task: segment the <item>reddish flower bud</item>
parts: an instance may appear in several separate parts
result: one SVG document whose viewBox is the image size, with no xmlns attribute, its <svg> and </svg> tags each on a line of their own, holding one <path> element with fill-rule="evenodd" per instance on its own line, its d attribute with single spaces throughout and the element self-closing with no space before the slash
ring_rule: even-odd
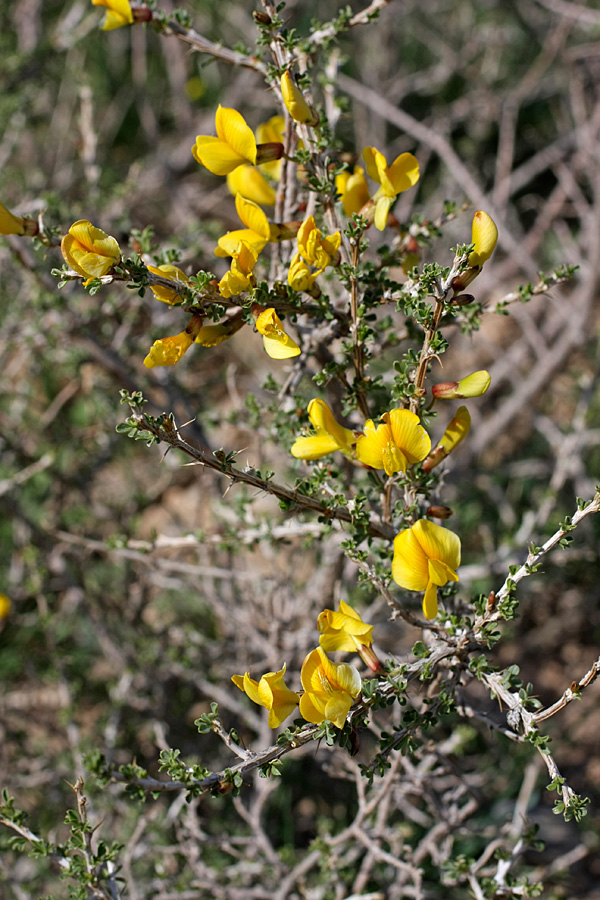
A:
<svg viewBox="0 0 600 900">
<path fill-rule="evenodd" d="M 448 507 L 444 506 L 430 506 L 426 512 L 426 516 L 439 519 L 447 519 L 453 515 L 453 510 Z"/>
</svg>

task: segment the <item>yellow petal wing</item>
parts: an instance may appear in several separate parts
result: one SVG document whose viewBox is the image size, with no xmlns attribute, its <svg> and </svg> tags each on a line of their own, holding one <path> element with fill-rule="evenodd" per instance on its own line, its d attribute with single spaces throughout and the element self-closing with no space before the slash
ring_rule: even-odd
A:
<svg viewBox="0 0 600 900">
<path fill-rule="evenodd" d="M 429 581 L 428 560 L 419 542 L 413 533 L 413 529 L 406 529 L 398 534 L 394 540 L 394 554 L 392 564 L 392 577 L 398 585 L 408 590 L 421 591 L 425 590 Z"/>
<path fill-rule="evenodd" d="M 215 118 L 217 134 L 219 138 L 224 141 L 244 160 L 253 165 L 256 161 L 256 141 L 253 133 L 242 116 L 237 110 L 219 105 Z"/>
</svg>

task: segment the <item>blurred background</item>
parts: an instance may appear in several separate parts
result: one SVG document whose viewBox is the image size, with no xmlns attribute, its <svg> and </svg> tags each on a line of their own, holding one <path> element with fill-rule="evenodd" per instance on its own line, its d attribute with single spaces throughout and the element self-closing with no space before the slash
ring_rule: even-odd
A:
<svg viewBox="0 0 600 900">
<path fill-rule="evenodd" d="M 13 237 L 0 239 L 0 589 L 12 604 L 0 627 L 0 768 L 34 830 L 59 840 L 83 753 L 97 747 L 118 765 L 136 760 L 156 775 L 159 750 L 178 746 L 183 758 L 215 769 L 231 760 L 215 737 L 199 737 L 192 722 L 217 699 L 226 727 L 236 727 L 257 749 L 273 741 L 264 717 L 228 681 L 232 672 L 297 669 L 316 640 L 315 615 L 341 598 L 357 604 L 383 649 L 401 655 L 420 636 L 389 615 L 382 598 L 356 584 L 356 570 L 339 549 L 342 537 L 304 516 L 285 516 L 272 499 L 227 486 L 219 477 L 114 432 L 127 413 L 119 403 L 119 389 L 142 390 L 151 413 L 173 410 L 188 439 L 213 448 L 243 451 L 239 460 L 276 471 L 277 481 L 304 471 L 273 438 L 279 388 L 289 373 L 244 332 L 214 349 L 194 346 L 177 368 L 146 370 L 141 362 L 155 338 L 184 328 L 179 312 L 117 284 L 90 297 L 75 283 L 58 291 L 50 269 L 63 263 L 59 253 Z M 522 562 L 528 542 L 542 543 L 599 481 L 598 262 L 600 255 L 600 11 L 560 0 L 407 0 L 384 7 L 377 22 L 339 35 L 315 69 L 317 98 L 337 117 L 336 138 L 348 154 L 374 144 L 391 158 L 408 149 L 420 159 L 421 181 L 394 207 L 397 219 L 440 217 L 446 200 L 470 206 L 431 243 L 422 260 L 449 265 L 455 243 L 469 241 L 472 211 L 483 207 L 499 224 L 499 246 L 472 289 L 487 310 L 479 332 L 453 335 L 440 380 L 455 380 L 480 367 L 491 371 L 492 388 L 472 409 L 474 431 L 449 464 L 444 495 L 464 544 L 463 596 L 500 587 L 510 563 Z M 226 65 L 142 26 L 101 33 L 102 10 L 80 0 L 5 0 L 0 9 L 0 201 L 16 213 L 38 215 L 64 233 L 76 219 L 87 218 L 126 246 L 131 234 L 152 225 L 158 246 L 181 252 L 180 268 L 222 275 L 228 266 L 212 254 L 218 236 L 239 223 L 225 182 L 197 166 L 189 151 L 197 134 L 213 134 L 216 105 L 237 107 L 253 127 L 278 112 L 275 99 L 255 72 Z M 140 808 L 118 786 L 99 791 L 89 779 L 90 809 L 109 836 L 125 843 L 124 873 L 130 897 L 240 898 L 285 897 L 345 897 L 360 865 L 350 851 L 329 875 L 295 869 L 317 836 L 331 838 L 348 824 L 356 809 L 357 762 L 312 747 L 288 761 L 275 784 L 258 779 L 240 798 L 160 799 Z M 540 827 L 548 848 L 524 858 L 532 879 L 545 874 L 550 897 L 600 898 L 600 704 L 595 686 L 548 724 L 557 760 L 572 787 L 593 800 L 581 825 L 554 818 L 538 755 L 476 725 L 448 750 L 476 801 L 473 813 L 444 841 L 476 857 L 483 841 L 509 832 L 516 801 Z M 600 634 L 598 523 L 589 517 L 571 547 L 544 560 L 544 574 L 520 585 L 521 614 L 492 655 L 497 666 L 517 664 L 544 704 L 551 703 L 597 659 Z M 431 834 L 437 809 L 457 787 L 436 759 L 424 769 L 422 797 L 389 787 L 390 814 L 377 840 L 393 854 Z M 190 0 L 186 7 L 196 32 L 225 45 L 256 53 L 252 3 Z M 9 851 L 1 829 L 0 885 L 9 900 L 65 890 L 50 865 Z M 338 3 L 291 0 L 281 12 L 286 26 L 307 34 L 313 19 L 325 22 L 340 14 Z M 512 295 L 562 264 L 580 266 L 574 278 L 520 304 Z M 390 898 L 406 896 L 390 863 L 380 859 L 359 885 Z M 427 844 L 425 896 L 465 897 L 464 888 L 442 885 L 440 856 Z M 441 744 L 466 726 L 457 718 L 439 727 Z M 307 401 L 314 393 L 310 360 L 299 392 Z M 300 422 L 302 405 L 289 424 L 290 441 Z M 479 686 L 479 703 L 499 715 Z M 495 311 L 508 298 L 507 316 Z"/>
</svg>

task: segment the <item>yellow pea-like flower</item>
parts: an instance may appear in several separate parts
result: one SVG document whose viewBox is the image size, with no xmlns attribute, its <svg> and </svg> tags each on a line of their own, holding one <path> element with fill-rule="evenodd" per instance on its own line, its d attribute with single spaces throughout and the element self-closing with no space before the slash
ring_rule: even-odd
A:
<svg viewBox="0 0 600 900">
<path fill-rule="evenodd" d="M 301 681 L 305 692 L 300 699 L 300 715 L 309 722 L 317 724 L 329 719 L 337 728 L 343 728 L 348 712 L 361 691 L 361 680 L 358 670 L 352 665 L 345 663 L 336 664 L 328 658 L 322 647 L 318 647 L 306 656 L 301 671 Z"/>
<path fill-rule="evenodd" d="M 370 647 L 372 643 L 373 626 L 366 624 L 351 605 L 342 600 L 337 611 L 327 609 L 320 613 L 317 620 L 317 627 L 321 634 L 319 642 L 325 652 L 343 651 L 350 652 L 355 652 L 362 646 Z"/>
<path fill-rule="evenodd" d="M 345 215 L 349 217 L 360 212 L 370 199 L 370 194 L 363 167 L 355 166 L 353 172 L 345 171 L 337 175 L 335 181 L 336 189 L 341 196 L 341 201 Z"/>
<path fill-rule="evenodd" d="M 198 163 L 204 166 L 214 174 L 222 176 L 227 175 L 240 165 L 247 164 L 255 165 L 257 158 L 257 144 L 253 133 L 241 114 L 237 110 L 219 105 L 215 118 L 215 124 L 217 133 L 217 137 L 201 135 L 196 137 L 196 141 L 192 149 L 192 154 Z"/>
<path fill-rule="evenodd" d="M 104 21 L 101 27 L 104 30 L 111 30 L 128 25 L 133 24 L 134 19 L 129 0 L 92 0 L 93 5 L 103 7 L 107 9 Z"/>
<path fill-rule="evenodd" d="M 420 519 L 410 528 L 399 533 L 394 540 L 394 555 L 392 565 L 392 577 L 399 586 L 412 591 L 424 591 L 423 612 L 427 619 L 434 619 L 438 610 L 437 589 L 450 581 L 457 582 L 459 578 L 455 570 L 460 566 L 461 554 L 460 540 L 456 534 L 425 519 Z"/>
<path fill-rule="evenodd" d="M 431 448 L 431 442 L 417 415 L 406 409 L 395 409 L 381 416 L 381 424 L 375 426 L 373 420 L 367 420 L 364 427 L 364 434 L 358 438 L 356 446 L 356 455 L 361 462 L 374 469 L 384 469 L 388 477 L 399 471 L 405 472 L 409 465 L 422 461 L 428 454 Z"/>
<path fill-rule="evenodd" d="M 253 269 L 258 257 L 258 250 L 246 241 L 242 240 L 233 254 L 230 270 L 224 275 L 219 284 L 219 290 L 222 296 L 227 299 L 250 289 L 255 286 L 256 280 L 253 274 Z"/>
<path fill-rule="evenodd" d="M 339 231 L 326 237 L 322 237 L 322 232 L 317 227 L 312 214 L 303 221 L 297 233 L 298 251 L 307 264 L 320 268 L 324 268 L 336 264 L 341 243 L 341 235 Z"/>
<path fill-rule="evenodd" d="M 473 216 L 471 241 L 475 246 L 468 258 L 468 267 L 453 279 L 452 285 L 455 297 L 461 293 L 479 274 L 484 264 L 491 256 L 495 248 L 498 237 L 498 229 L 492 218 L 485 211 L 479 210 Z"/>
<path fill-rule="evenodd" d="M 26 218 L 14 214 L 0 203 L 0 235 L 24 235 L 26 232 Z"/>
<path fill-rule="evenodd" d="M 350 458 L 355 457 L 355 451 L 356 437 L 353 431 L 344 427 L 337 422 L 328 404 L 316 397 L 308 404 L 308 413 L 310 421 L 316 433 L 312 435 L 298 437 L 291 448 L 291 453 L 295 458 L 307 460 L 315 460 L 338 450 Z"/>
<path fill-rule="evenodd" d="M 233 675 L 231 679 L 236 686 L 245 693 L 253 702 L 266 708 L 269 712 L 268 725 L 272 728 L 277 728 L 292 713 L 299 703 L 299 695 L 288 688 L 284 680 L 286 668 L 285 664 L 279 672 L 269 672 L 262 676 L 258 682 L 250 677 L 247 671 L 243 676 Z"/>
<path fill-rule="evenodd" d="M 311 269 L 304 260 L 299 252 L 296 252 L 291 259 L 288 274 L 288 283 L 292 289 L 299 292 L 303 292 L 320 295 L 320 289 L 315 287 L 316 279 L 322 274 L 325 269 L 321 268 L 311 272 Z"/>
<path fill-rule="evenodd" d="M 300 348 L 285 331 L 281 321 L 274 308 L 269 308 L 262 311 L 256 318 L 255 323 L 257 330 L 263 337 L 264 349 L 271 358 L 278 359 L 285 359 L 297 356 L 301 353 Z"/>
<path fill-rule="evenodd" d="M 373 198 L 375 205 L 374 224 L 379 231 L 385 228 L 390 210 L 398 194 L 410 189 L 418 182 L 420 176 L 418 160 L 410 153 L 404 153 L 398 156 L 392 164 L 388 167 L 386 157 L 374 147 L 367 147 L 363 152 L 363 158 L 366 164 L 368 175 L 380 185 L 378 190 Z"/>
<path fill-rule="evenodd" d="M 216 346 L 233 336 L 238 331 L 243 327 L 244 323 L 242 315 L 238 314 L 227 319 L 220 323 L 204 325 L 201 326 L 195 338 L 195 342 L 207 348 Z"/>
<path fill-rule="evenodd" d="M 95 278 L 104 276 L 121 260 L 121 250 L 115 238 L 108 235 L 102 230 L 94 226 L 87 220 L 79 220 L 70 227 L 68 234 L 63 237 L 61 244 L 61 252 L 66 262 L 77 273 L 88 278 Z"/>
<path fill-rule="evenodd" d="M 240 241 L 244 241 L 256 249 L 257 253 L 261 252 L 267 242 L 278 240 L 279 229 L 277 225 L 270 223 L 264 211 L 254 201 L 244 198 L 241 194 L 237 194 L 235 202 L 237 212 L 240 219 L 246 228 L 229 232 L 219 239 L 215 254 L 220 257 L 232 256 L 237 251 Z"/>
<path fill-rule="evenodd" d="M 153 368 L 159 366 L 171 366 L 176 364 L 190 347 L 195 340 L 186 330 L 176 335 L 156 340 L 143 362 L 147 368 Z"/>
</svg>

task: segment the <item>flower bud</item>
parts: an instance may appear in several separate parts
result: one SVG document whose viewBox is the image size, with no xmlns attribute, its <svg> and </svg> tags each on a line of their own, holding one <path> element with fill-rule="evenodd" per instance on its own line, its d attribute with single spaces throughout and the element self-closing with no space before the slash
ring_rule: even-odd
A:
<svg viewBox="0 0 600 900">
<path fill-rule="evenodd" d="M 429 472 L 443 461 L 450 452 L 456 448 L 469 432 L 471 425 L 470 415 L 466 407 L 462 406 L 457 410 L 455 415 L 450 422 L 437 446 L 432 450 L 422 464 L 422 467 L 425 472 Z"/>
<path fill-rule="evenodd" d="M 487 390 L 491 382 L 491 377 L 486 370 L 480 370 L 457 382 L 452 382 L 440 383 L 433 386 L 432 390 L 433 396 L 437 399 L 461 399 L 478 397 L 484 394 Z"/>
<path fill-rule="evenodd" d="M 457 306 L 464 306 L 474 302 L 476 298 L 470 294 L 460 294 L 452 299 L 452 303 Z"/>
<path fill-rule="evenodd" d="M 453 510 L 448 507 L 444 506 L 431 506 L 427 509 L 426 514 L 428 517 L 440 519 L 447 519 L 453 515 Z"/>
<path fill-rule="evenodd" d="M 498 237 L 498 229 L 491 217 L 485 211 L 480 210 L 475 213 L 472 224 L 472 242 L 475 246 L 469 257 L 469 266 L 481 266 L 489 259 L 495 248 Z"/>
<path fill-rule="evenodd" d="M 133 23 L 143 23 L 151 21 L 153 17 L 153 11 L 147 7 L 137 7 L 131 9 L 132 14 L 133 18 Z"/>
<path fill-rule="evenodd" d="M 255 11 L 252 13 L 254 21 L 258 24 L 265 25 L 271 25 L 272 21 L 271 17 L 267 13 L 260 11 Z"/>
<path fill-rule="evenodd" d="M 319 123 L 319 114 L 307 103 L 288 69 L 281 75 L 281 90 L 284 103 L 289 113 L 294 120 L 314 127 Z"/>
<path fill-rule="evenodd" d="M 279 142 L 266 142 L 257 145 L 256 165 L 279 160 L 282 158 L 284 149 L 283 144 Z"/>
<path fill-rule="evenodd" d="M 453 279 L 452 287 L 456 295 L 463 291 L 474 279 L 479 274 L 484 263 L 488 260 L 496 246 L 498 235 L 497 227 L 491 217 L 480 209 L 474 214 L 472 225 L 472 242 L 475 246 L 468 259 L 468 268 Z"/>
</svg>

